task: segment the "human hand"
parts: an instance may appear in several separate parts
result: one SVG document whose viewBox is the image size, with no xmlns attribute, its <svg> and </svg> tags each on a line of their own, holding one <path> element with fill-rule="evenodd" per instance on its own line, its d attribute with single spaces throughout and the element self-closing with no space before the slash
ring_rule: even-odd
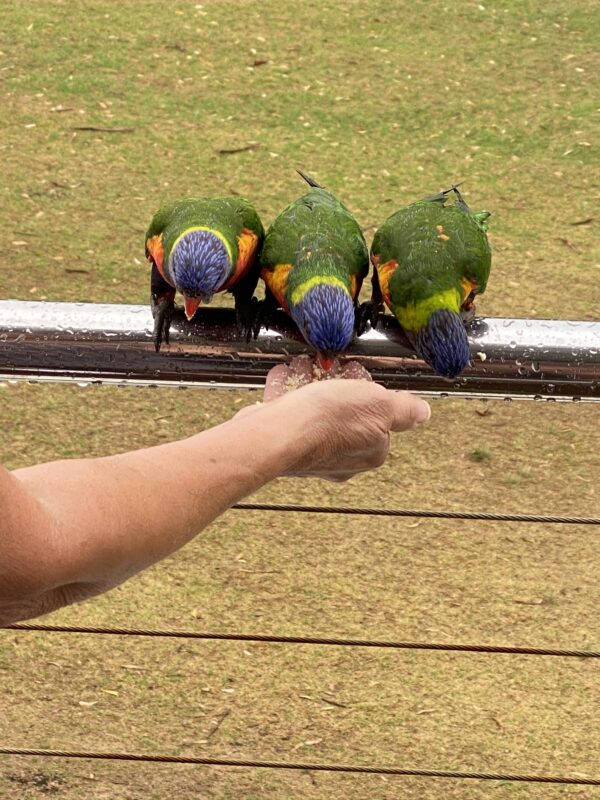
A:
<svg viewBox="0 0 600 800">
<path fill-rule="evenodd" d="M 337 371 L 326 380 L 313 381 L 313 366 L 310 358 L 301 356 L 288 365 L 279 365 L 273 368 L 268 375 L 263 408 L 270 418 L 271 434 L 277 430 L 295 431 L 284 475 L 319 477 L 333 481 L 344 481 L 356 474 L 382 465 L 388 455 L 391 431 L 397 432 L 410 430 L 429 419 L 430 407 L 426 402 L 407 392 L 390 391 L 373 382 L 367 372 L 356 362 L 351 362 L 343 367 L 337 366 Z"/>
<path fill-rule="evenodd" d="M 354 379 L 372 381 L 370 373 L 356 361 L 351 361 L 341 365 L 339 359 L 336 358 L 330 371 L 325 373 L 308 355 L 302 355 L 292 359 L 289 365 L 281 364 L 271 369 L 267 376 L 264 397 L 264 401 L 269 401 L 301 387 L 317 381 L 323 381 L 345 379 Z"/>
</svg>

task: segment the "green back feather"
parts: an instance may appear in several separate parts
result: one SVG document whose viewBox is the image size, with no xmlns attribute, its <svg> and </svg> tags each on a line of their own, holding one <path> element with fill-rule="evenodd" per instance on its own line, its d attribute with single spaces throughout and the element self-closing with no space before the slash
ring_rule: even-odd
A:
<svg viewBox="0 0 600 800">
<path fill-rule="evenodd" d="M 292 264 L 289 279 L 290 288 L 316 275 L 331 275 L 339 277 L 349 284 L 350 275 L 355 274 L 364 277 L 368 271 L 368 252 L 364 238 L 356 221 L 348 209 L 329 192 L 321 188 L 312 188 L 309 192 L 289 205 L 273 222 L 267 232 L 261 256 L 261 267 L 273 269 L 277 264 Z"/>
<path fill-rule="evenodd" d="M 459 286 L 462 278 L 477 283 L 477 293 L 482 293 L 486 288 L 491 266 L 491 253 L 486 233 L 485 221 L 489 215 L 486 211 L 474 215 L 464 204 L 444 205 L 445 196 L 438 196 L 417 202 L 397 212 L 387 219 L 376 233 L 372 246 L 372 253 L 379 257 L 381 265 L 393 259 L 399 264 L 390 280 L 389 289 L 393 304 L 402 306 L 419 303 L 431 296 Z"/>
</svg>

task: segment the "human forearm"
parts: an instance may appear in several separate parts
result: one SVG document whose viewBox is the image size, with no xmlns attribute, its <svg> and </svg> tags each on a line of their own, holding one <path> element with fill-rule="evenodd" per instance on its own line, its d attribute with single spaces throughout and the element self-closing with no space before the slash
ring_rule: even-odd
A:
<svg viewBox="0 0 600 800">
<path fill-rule="evenodd" d="M 248 407 L 223 425 L 181 441 L 105 458 L 54 462 L 9 473 L 0 466 L 0 625 L 39 614 L 106 590 L 181 547 L 229 506 L 279 475 L 307 475 L 340 481 L 383 463 L 388 452 L 390 431 L 407 431 L 428 418 L 429 408 L 423 401 L 405 393 L 395 393 L 364 380 L 345 380 L 309 385 L 261 405 Z M 295 376 L 289 367 L 272 369 L 270 387 Z"/>
<path fill-rule="evenodd" d="M 41 505 L 46 514 L 46 526 L 53 541 L 54 559 L 44 566 L 43 583 L 48 587 L 77 583 L 107 587 L 118 583 L 182 546 L 234 502 L 258 488 L 286 469 L 286 442 L 268 435 L 261 414 L 252 419 L 243 416 L 235 417 L 227 423 L 184 440 L 105 458 L 54 462 L 16 471 L 13 475 L 25 491 Z"/>
</svg>

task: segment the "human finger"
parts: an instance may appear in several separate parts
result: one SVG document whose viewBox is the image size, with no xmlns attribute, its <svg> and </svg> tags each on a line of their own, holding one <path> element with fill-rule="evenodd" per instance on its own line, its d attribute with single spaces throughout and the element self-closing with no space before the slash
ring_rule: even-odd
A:
<svg viewBox="0 0 600 800">
<path fill-rule="evenodd" d="M 264 401 L 267 402 L 276 398 L 284 394 L 286 390 L 285 386 L 288 380 L 290 373 L 289 365 L 284 364 L 278 364 L 269 371 L 266 378 L 266 382 L 264 392 Z"/>
<path fill-rule="evenodd" d="M 297 385 L 304 385 L 313 381 L 314 377 L 314 360 L 309 356 L 305 354 L 295 357 L 291 360 L 289 365 L 290 373 L 290 377 L 293 378 Z M 297 386 L 293 386 L 290 388 L 297 388 Z"/>
<path fill-rule="evenodd" d="M 306 354 L 292 359 L 289 365 L 284 364 L 280 364 L 272 368 L 267 375 L 264 397 L 265 402 L 272 400 L 313 381 L 313 367 L 312 360 Z"/>
<path fill-rule="evenodd" d="M 354 360 L 355 361 L 350 361 L 343 365 L 341 369 L 341 377 L 345 379 L 359 379 L 372 381 L 372 376 L 360 363 Z"/>
<path fill-rule="evenodd" d="M 420 397 L 405 391 L 394 391 L 390 392 L 392 405 L 392 417 L 390 427 L 392 431 L 399 432 L 409 430 L 428 421 L 431 415 L 431 409 L 428 403 Z"/>
</svg>

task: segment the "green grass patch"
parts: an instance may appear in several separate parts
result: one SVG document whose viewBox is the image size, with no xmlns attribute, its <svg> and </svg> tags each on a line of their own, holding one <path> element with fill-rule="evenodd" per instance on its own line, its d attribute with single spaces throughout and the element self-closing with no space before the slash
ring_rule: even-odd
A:
<svg viewBox="0 0 600 800">
<path fill-rule="evenodd" d="M 368 239 L 392 210 L 460 180 L 471 205 L 491 210 L 492 277 L 477 310 L 486 315 L 597 319 L 600 305 L 597 187 L 594 182 L 598 10 L 591 1 L 451 3 L 439 0 L 348 2 L 187 3 L 18 0 L 4 4 L 0 35 L 1 217 L 6 242 L 0 253 L 3 298 L 147 303 L 150 281 L 143 251 L 143 232 L 161 201 L 188 195 L 238 192 L 254 201 L 266 224 L 304 189 L 293 169 L 302 166 L 354 209 Z M 578 660 L 388 653 L 213 643 L 180 643 L 0 634 L 1 741 L 21 745 L 179 753 L 534 772 L 600 774 L 596 742 L 597 669 Z M 591 533 L 570 527 L 282 516 L 231 511 L 181 552 L 106 596 L 54 615 L 57 622 L 104 624 L 584 647 L 600 640 L 597 542 Z M 593 407 L 490 402 L 480 417 L 476 402 L 434 401 L 432 421 L 421 432 L 396 438 L 386 467 L 339 487 L 312 481 L 279 480 L 258 495 L 264 501 L 599 515 L 597 412 Z M 100 455 L 180 437 L 217 423 L 257 397 L 246 393 L 157 390 L 0 385 L 0 460 L 11 467 L 64 456 Z M 494 784 L 235 771 L 86 763 L 4 759 L 0 765 L 0 796 L 39 797 L 44 778 L 60 777 L 56 797 L 73 798 L 333 798 L 488 798 Z M 496 789 L 515 798 L 582 797 L 581 788 L 507 785 Z M 251 143 L 258 148 L 226 156 L 217 151 Z M 209 737 L 215 719 L 228 710 L 222 726 Z M 82 127 L 133 130 L 105 132 Z"/>
</svg>

